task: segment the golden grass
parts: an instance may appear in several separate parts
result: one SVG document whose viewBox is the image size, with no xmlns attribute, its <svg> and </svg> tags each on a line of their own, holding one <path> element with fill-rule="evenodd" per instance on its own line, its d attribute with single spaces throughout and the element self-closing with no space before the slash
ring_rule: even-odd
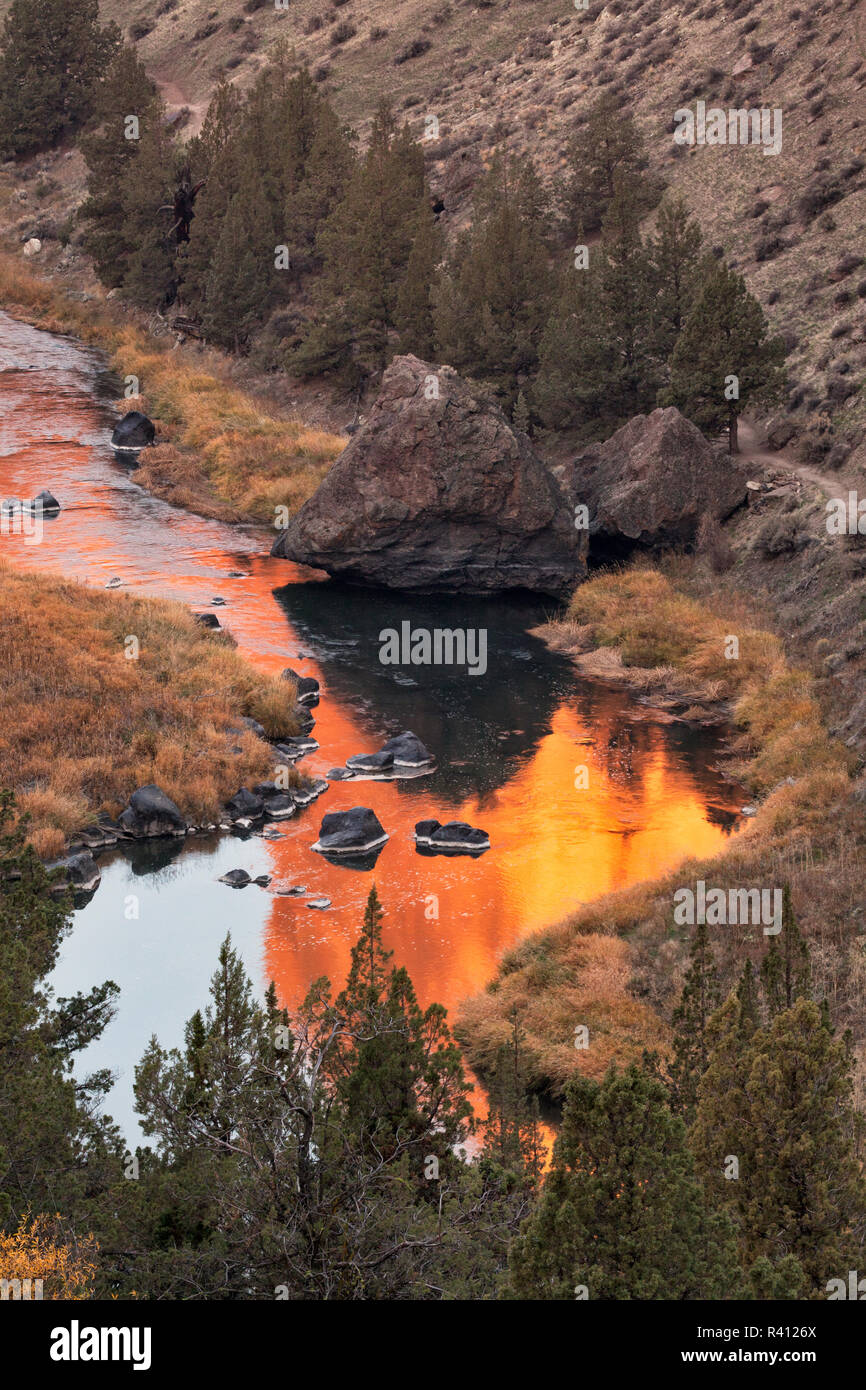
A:
<svg viewBox="0 0 866 1390">
<path fill-rule="evenodd" d="M 578 654 L 582 670 L 588 667 L 583 655 L 593 642 L 603 649 L 597 675 L 628 678 L 629 685 L 646 694 L 694 691 L 702 702 L 725 701 L 742 732 L 736 741 L 744 759 L 737 770 L 764 800 L 744 831 L 713 859 L 686 862 L 657 880 L 637 884 L 582 906 L 566 920 L 526 939 L 505 955 L 488 989 L 461 1004 L 455 1030 L 472 1064 L 483 1076 L 507 1037 L 515 1009 L 525 1030 L 533 1084 L 557 1096 L 575 1070 L 597 1078 L 611 1061 L 624 1062 L 647 1046 L 665 1052 L 669 1033 L 663 1018 L 679 988 L 688 930 L 673 925 L 673 895 L 676 888 L 702 878 L 722 888 L 790 881 L 795 887 L 795 907 L 821 922 L 827 901 L 842 901 L 849 872 L 832 840 L 836 827 L 851 829 L 851 756 L 825 729 L 809 672 L 789 666 L 777 636 L 747 624 L 744 605 L 733 597 L 727 617 L 710 611 L 664 574 L 643 564 L 597 576 L 577 589 L 564 622 L 542 630 L 557 649 Z M 747 954 L 759 957 L 764 945 L 759 928 L 727 928 L 728 935 L 714 943 L 723 965 L 733 971 Z M 843 1011 L 856 1008 L 845 1001 L 846 951 L 827 952 L 827 974 Z M 574 1028 L 581 1022 L 590 1028 L 589 1050 L 574 1048 Z M 739 638 L 739 659 L 725 659 L 725 642 L 731 635 Z M 826 931 L 845 937 L 845 924 L 825 923 Z M 821 858 L 823 878 L 815 881 L 814 856 Z M 800 873 L 798 865 L 808 859 L 810 874 Z"/>
<path fill-rule="evenodd" d="M 295 683 L 260 676 L 236 652 L 225 634 L 206 632 L 185 608 L 170 601 L 104 594 L 58 578 L 26 575 L 0 564 L 0 700 L 4 715 L 0 736 L 3 783 L 15 791 L 21 810 L 31 815 L 32 839 L 41 854 L 58 853 L 66 837 L 84 827 L 102 809 L 117 815 L 136 786 L 159 784 L 193 823 L 215 820 L 224 802 L 242 785 L 271 776 L 273 764 L 269 747 L 239 724 L 245 714 L 258 720 L 273 738 L 297 733 Z M 139 641 L 138 659 L 127 658 L 129 636 Z"/>
<path fill-rule="evenodd" d="M 160 422 L 160 449 L 145 453 L 136 480 L 170 501 L 225 520 L 254 519 L 273 525 L 278 507 L 293 515 L 316 489 L 346 442 L 343 437 L 307 427 L 299 420 L 278 418 L 250 393 L 238 388 L 229 378 L 227 362 L 216 353 L 176 346 L 173 337 L 152 337 L 109 301 L 77 302 L 24 267 L 16 257 L 0 252 L 0 305 L 42 329 L 73 334 L 106 350 L 119 374 L 138 378 L 141 395 L 120 403 L 122 409 L 141 409 Z"/>
</svg>

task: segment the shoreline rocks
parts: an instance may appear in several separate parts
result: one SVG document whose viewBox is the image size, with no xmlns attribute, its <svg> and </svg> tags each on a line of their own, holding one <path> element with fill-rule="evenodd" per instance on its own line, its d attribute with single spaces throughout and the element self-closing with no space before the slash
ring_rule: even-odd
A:
<svg viewBox="0 0 866 1390">
<path fill-rule="evenodd" d="M 155 425 L 146 415 L 138 411 L 129 411 L 115 425 L 110 442 L 112 449 L 121 454 L 137 454 L 154 443 L 156 432 Z"/>
<path fill-rule="evenodd" d="M 346 759 L 345 769 L 333 769 L 328 773 L 329 780 L 342 781 L 365 774 L 385 780 L 413 775 L 433 769 L 436 760 L 412 731 L 405 731 L 386 741 L 378 752 L 353 755 Z"/>
<path fill-rule="evenodd" d="M 118 818 L 118 824 L 126 834 L 135 839 L 186 835 L 189 827 L 174 802 L 156 784 L 150 784 L 132 793 L 127 807 Z"/>
</svg>

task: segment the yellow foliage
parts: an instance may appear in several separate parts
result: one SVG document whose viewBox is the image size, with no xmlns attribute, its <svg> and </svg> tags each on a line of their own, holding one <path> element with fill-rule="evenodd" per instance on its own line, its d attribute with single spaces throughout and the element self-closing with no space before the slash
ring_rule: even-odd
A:
<svg viewBox="0 0 866 1390">
<path fill-rule="evenodd" d="M 97 1270 L 98 1245 L 92 1233 L 82 1237 L 64 1238 L 60 1225 L 60 1218 L 40 1214 L 23 1216 L 15 1233 L 5 1235 L 0 1232 L 0 1280 L 42 1280 L 42 1300 L 85 1300 L 91 1297 Z"/>
</svg>

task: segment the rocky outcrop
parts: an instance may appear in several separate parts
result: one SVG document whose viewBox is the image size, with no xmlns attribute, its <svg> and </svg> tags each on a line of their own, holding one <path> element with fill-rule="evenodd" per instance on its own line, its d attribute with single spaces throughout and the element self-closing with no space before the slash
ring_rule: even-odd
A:
<svg viewBox="0 0 866 1390">
<path fill-rule="evenodd" d="M 485 594 L 520 588 L 558 596 L 569 592 L 583 575 L 585 542 L 554 478 L 522 433 L 515 431 L 500 410 L 486 401 L 450 367 L 434 367 L 411 355 L 396 358 L 383 375 L 380 393 L 367 418 L 312 496 L 274 543 L 273 554 L 325 570 L 350 581 L 413 590 Z"/>
<path fill-rule="evenodd" d="M 299 675 L 290 668 L 286 668 L 282 673 L 281 679 L 294 681 L 297 688 L 297 700 L 300 705 L 314 705 L 318 703 L 320 690 L 320 682 L 313 677 Z"/>
<path fill-rule="evenodd" d="M 720 521 L 732 513 L 746 498 L 746 476 L 730 456 L 715 452 L 698 429 L 672 406 L 634 417 L 606 441 L 589 446 L 570 463 L 554 469 L 573 508 L 587 507 L 590 551 L 603 560 L 606 541 L 625 549 L 634 544 L 681 543 L 691 541 L 705 512 Z"/>
<path fill-rule="evenodd" d="M 52 891 L 59 892 L 70 888 L 74 895 L 94 893 L 101 880 L 101 873 L 91 853 L 87 850 L 83 850 L 47 865 L 49 871 L 56 871 L 56 878 L 52 886 Z"/>
</svg>

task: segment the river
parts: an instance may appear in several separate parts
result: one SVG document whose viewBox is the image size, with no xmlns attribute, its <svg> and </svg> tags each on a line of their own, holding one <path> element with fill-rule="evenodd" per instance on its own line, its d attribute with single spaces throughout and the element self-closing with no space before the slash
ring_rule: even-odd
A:
<svg viewBox="0 0 866 1390">
<path fill-rule="evenodd" d="M 518 939 L 602 893 L 656 875 L 689 854 L 712 855 L 739 823 L 741 796 L 713 770 L 718 738 L 673 722 L 614 688 L 579 678 L 570 664 L 527 633 L 553 606 L 548 602 L 416 597 L 351 589 L 270 556 L 267 532 L 206 520 L 156 499 L 136 485 L 134 471 L 117 463 L 107 443 L 118 388 L 97 352 L 0 315 L 0 497 L 30 497 L 48 487 L 63 506 L 37 546 L 11 534 L 0 535 L 0 555 L 23 569 L 54 572 L 100 588 L 117 576 L 126 592 L 168 596 L 203 611 L 217 595 L 227 602 L 216 611 L 246 657 L 261 670 L 275 674 L 288 665 L 322 683 L 314 735 L 322 747 L 299 766 L 319 775 L 403 729 L 413 729 L 439 760 L 435 774 L 409 782 L 334 783 L 317 803 L 279 827 L 280 840 L 230 835 L 130 848 L 102 858 L 103 884 L 76 916 L 51 983 L 60 997 L 112 977 L 122 989 L 117 1016 L 85 1056 L 86 1068 L 111 1067 L 117 1078 L 107 1106 L 129 1137 L 137 1133 L 131 1089 L 133 1068 L 153 1033 L 166 1045 L 178 1045 L 186 1018 L 205 1001 L 220 942 L 229 930 L 258 989 L 274 978 L 281 1001 L 291 1008 L 318 975 L 341 986 L 370 885 L 375 880 L 385 909 L 384 941 L 410 973 L 422 1005 L 437 1000 L 449 1008 L 490 980 L 500 955 Z M 415 627 L 485 628 L 488 635 L 487 674 L 469 677 L 465 668 L 381 666 L 379 632 L 407 620 Z M 311 851 L 323 812 L 361 803 L 373 808 L 390 836 L 372 872 L 333 866 Z M 492 849 L 479 859 L 420 856 L 411 838 L 415 821 L 464 819 L 489 831 Z M 270 889 L 232 890 L 216 880 L 232 867 L 274 876 Z M 273 892 L 274 884 L 289 881 L 331 898 L 326 913 Z M 577 788 L 579 766 L 588 768 L 588 788 Z"/>
</svg>

